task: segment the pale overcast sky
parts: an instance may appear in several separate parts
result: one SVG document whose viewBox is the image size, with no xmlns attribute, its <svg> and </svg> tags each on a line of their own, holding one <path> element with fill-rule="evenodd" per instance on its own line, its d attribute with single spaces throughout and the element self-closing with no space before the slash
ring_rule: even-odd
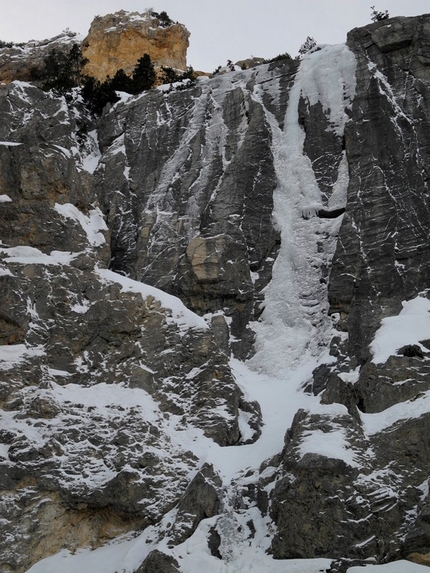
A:
<svg viewBox="0 0 430 573">
<path fill-rule="evenodd" d="M 54 36 L 67 28 L 85 36 L 95 15 L 104 15 L 121 9 L 142 12 L 149 7 L 159 12 L 166 11 L 171 18 L 184 24 L 191 33 L 188 54 L 188 63 L 196 69 L 211 72 L 229 59 L 236 61 L 253 56 L 269 58 L 288 51 L 293 58 L 308 35 L 314 37 L 318 43 L 335 44 L 344 42 L 348 31 L 352 28 L 370 23 L 371 4 L 381 11 L 389 10 L 390 16 L 408 16 L 430 13 L 430 0 L 147 0 L 92 0 L 1 0 L 0 23 L 0 40 L 20 42 L 32 39 L 40 40 Z"/>
</svg>

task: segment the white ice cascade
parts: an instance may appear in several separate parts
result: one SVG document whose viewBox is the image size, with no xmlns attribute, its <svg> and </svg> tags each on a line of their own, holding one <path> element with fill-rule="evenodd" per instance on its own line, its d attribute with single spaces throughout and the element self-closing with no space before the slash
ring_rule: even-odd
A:
<svg viewBox="0 0 430 573">
<path fill-rule="evenodd" d="M 321 280 L 321 265 L 329 264 L 334 252 L 341 219 L 323 219 L 313 216 L 322 206 L 322 196 L 309 158 L 304 152 L 305 133 L 299 122 L 299 102 L 301 97 L 308 101 L 310 106 L 320 102 L 330 124 L 329 129 L 342 137 L 348 117 L 345 110 L 350 105 L 355 94 L 355 76 L 356 62 L 353 54 L 344 44 L 326 47 L 307 55 L 302 61 L 290 93 L 283 131 L 271 113 L 267 111 L 267 117 L 272 129 L 274 162 L 278 181 L 278 185 L 274 193 L 274 220 L 281 233 L 281 248 L 273 268 L 273 277 L 265 292 L 265 304 L 261 322 L 255 323 L 257 352 L 251 362 L 253 366 L 272 376 L 283 378 L 310 357 L 318 357 L 329 340 L 332 324 L 327 314 L 328 307 L 327 286 Z M 348 182 L 346 156 L 340 162 L 337 182 L 333 187 L 329 208 L 345 207 Z M 271 94 L 275 99 L 277 94 Z"/>
</svg>

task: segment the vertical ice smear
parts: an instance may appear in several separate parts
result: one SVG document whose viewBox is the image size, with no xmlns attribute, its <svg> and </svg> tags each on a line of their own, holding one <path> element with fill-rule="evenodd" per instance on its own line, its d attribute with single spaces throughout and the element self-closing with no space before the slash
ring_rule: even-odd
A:
<svg viewBox="0 0 430 573">
<path fill-rule="evenodd" d="M 327 46 L 303 58 L 291 92 L 282 132 L 274 118 L 268 112 L 268 119 L 272 126 L 274 159 L 278 180 L 278 186 L 274 194 L 274 219 L 281 232 L 281 248 L 273 269 L 273 277 L 265 292 L 265 306 L 261 321 L 255 326 L 257 337 L 256 344 L 257 352 L 251 363 L 271 376 L 283 377 L 305 359 L 318 356 L 321 352 L 321 348 L 328 340 L 331 323 L 327 315 L 327 299 L 326 286 L 321 283 L 321 266 L 333 256 L 340 219 L 321 219 L 313 216 L 322 206 L 322 196 L 309 158 L 304 152 L 305 133 L 299 122 L 299 106 L 300 98 L 307 100 L 311 106 L 320 102 L 330 122 L 329 129 L 342 136 L 348 117 L 345 111 L 355 94 L 355 57 L 345 45 Z M 336 205 L 344 205 L 348 183 L 345 158 L 340 163 L 334 201 Z M 323 249 L 317 247 L 322 241 Z"/>
<path fill-rule="evenodd" d="M 88 135 L 85 143 L 85 147 L 82 153 L 81 160 L 82 164 L 82 168 L 92 174 L 93 174 L 97 167 L 101 156 L 101 153 L 99 148 L 97 130 L 93 130 L 88 133 Z"/>
</svg>

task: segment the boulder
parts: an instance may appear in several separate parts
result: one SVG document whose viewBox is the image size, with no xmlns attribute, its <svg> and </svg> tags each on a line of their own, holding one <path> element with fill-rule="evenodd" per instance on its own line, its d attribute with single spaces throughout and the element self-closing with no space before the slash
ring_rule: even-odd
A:
<svg viewBox="0 0 430 573">
<path fill-rule="evenodd" d="M 172 557 L 165 554 L 158 550 L 152 550 L 149 554 L 139 568 L 134 573 L 180 573 L 179 565 L 176 560 Z"/>
</svg>

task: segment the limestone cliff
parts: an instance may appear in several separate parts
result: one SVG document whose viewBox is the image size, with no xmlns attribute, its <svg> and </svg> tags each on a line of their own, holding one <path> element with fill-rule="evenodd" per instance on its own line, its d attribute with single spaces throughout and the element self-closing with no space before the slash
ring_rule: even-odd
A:
<svg viewBox="0 0 430 573">
<path fill-rule="evenodd" d="M 85 39 L 68 30 L 51 39 L 40 41 L 32 40 L 26 43 L 6 45 L 0 48 L 0 82 L 8 83 L 15 80 L 23 81 L 44 80 L 44 58 L 53 50 L 68 52 L 73 44 L 81 45 L 83 55 L 88 61 L 83 70 L 84 74 L 104 81 L 107 76 L 113 77 L 118 69 L 122 68 L 127 74 L 131 74 L 137 62 L 145 53 L 149 54 L 156 68 L 163 66 L 170 67 L 179 71 L 185 71 L 187 67 L 187 53 L 189 33 L 184 25 L 171 21 L 154 12 L 148 11 L 142 13 L 121 11 L 116 13 L 95 17 Z"/>
<path fill-rule="evenodd" d="M 430 549 L 430 439 L 430 254 L 428 232 L 430 217 L 430 15 L 381 21 L 352 31 L 345 45 L 319 47 L 300 61 L 288 59 L 196 81 L 186 89 L 156 89 L 108 107 L 96 121 L 78 98 L 67 101 L 18 81 L 0 89 L 0 405 L 0 572 L 59 571 L 90 571 L 95 560 L 106 573 L 190 573 L 203 566 L 208 573 L 230 570 L 345 572 L 352 563 L 383 563 L 406 558 L 425 561 Z"/>
<path fill-rule="evenodd" d="M 93 20 L 88 34 L 82 44 L 82 54 L 88 61 L 83 70 L 85 74 L 92 76 L 103 82 L 107 76 L 113 77 L 118 69 L 122 68 L 127 74 L 131 74 L 139 58 L 147 52 L 157 67 L 165 66 L 184 71 L 187 67 L 186 56 L 188 45 L 189 33 L 184 25 L 172 22 L 166 25 L 151 11 L 142 13 L 121 11 L 114 14 L 109 14 L 103 17 L 98 16 Z"/>
</svg>

